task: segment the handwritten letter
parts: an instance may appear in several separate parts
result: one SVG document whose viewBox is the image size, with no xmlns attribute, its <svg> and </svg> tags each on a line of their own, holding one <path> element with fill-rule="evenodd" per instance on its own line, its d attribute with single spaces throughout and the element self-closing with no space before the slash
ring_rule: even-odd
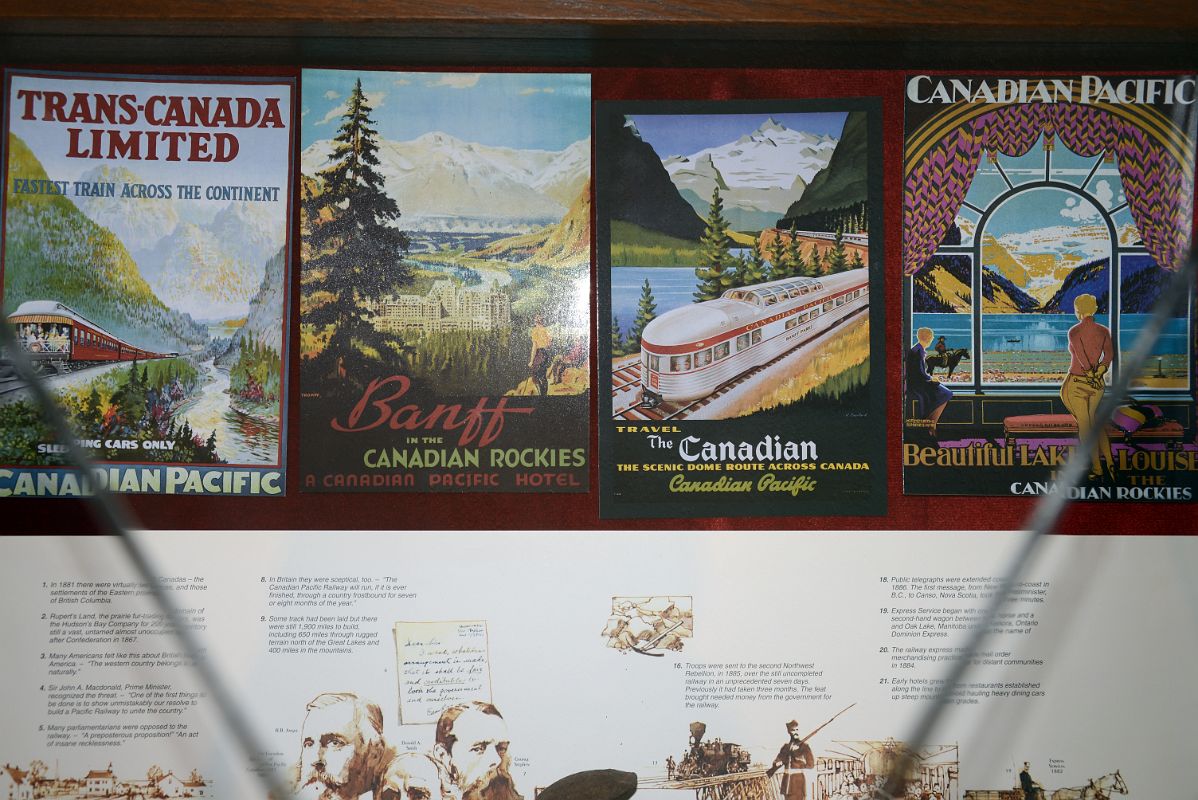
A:
<svg viewBox="0 0 1198 800">
<path fill-rule="evenodd" d="M 487 633 L 485 621 L 438 621 L 434 622 L 396 622 L 394 630 L 397 649 L 397 669 L 399 684 L 401 724 L 435 723 L 442 710 L 448 706 L 474 700 L 491 701 Z"/>
</svg>

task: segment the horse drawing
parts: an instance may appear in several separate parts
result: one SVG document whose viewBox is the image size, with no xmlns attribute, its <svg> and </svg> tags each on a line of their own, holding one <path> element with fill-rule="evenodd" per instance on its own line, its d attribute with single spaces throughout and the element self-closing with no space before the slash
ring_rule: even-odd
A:
<svg viewBox="0 0 1198 800">
<path fill-rule="evenodd" d="M 1051 800 L 1109 800 L 1112 793 L 1128 794 L 1128 788 L 1118 770 L 1096 779 L 1091 779 L 1085 787 L 1060 788 L 1051 794 Z"/>
<path fill-rule="evenodd" d="M 944 379 L 948 381 L 961 360 L 970 358 L 968 348 L 956 348 L 947 350 L 943 353 L 934 352 L 927 355 L 925 359 L 929 374 L 934 377 L 935 369 L 943 366 L 947 371 Z"/>
</svg>

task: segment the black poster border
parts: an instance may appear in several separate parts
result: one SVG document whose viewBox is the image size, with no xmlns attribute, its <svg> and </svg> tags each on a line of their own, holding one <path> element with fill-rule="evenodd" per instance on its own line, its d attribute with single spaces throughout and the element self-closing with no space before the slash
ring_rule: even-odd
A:
<svg viewBox="0 0 1198 800">
<path fill-rule="evenodd" d="M 697 502 L 695 494 L 684 494 L 673 500 L 664 486 L 659 500 L 624 500 L 618 496 L 614 438 L 616 434 L 610 385 L 611 341 L 611 229 L 608 213 L 613 204 L 604 142 L 595 136 L 595 235 L 597 376 L 599 519 L 842 516 L 884 516 L 887 512 L 887 430 L 885 396 L 889 366 L 885 335 L 884 275 L 885 271 L 883 187 L 884 166 L 881 97 L 859 96 L 839 98 L 795 98 L 771 100 L 597 101 L 592 105 L 595 131 L 604 131 L 613 117 L 630 114 L 773 113 L 815 113 L 833 111 L 865 112 L 867 121 L 867 193 L 869 200 L 869 311 L 870 370 L 867 413 L 857 418 L 859 457 L 869 464 L 866 490 L 850 498 L 834 494 L 813 500 L 797 493 L 773 497 L 755 494 L 750 503 L 736 503 L 734 495 L 716 496 L 709 502 Z M 721 426 L 739 432 L 763 428 L 763 422 L 749 419 L 679 422 L 687 426 Z M 803 473 L 778 477 L 784 480 Z"/>
</svg>

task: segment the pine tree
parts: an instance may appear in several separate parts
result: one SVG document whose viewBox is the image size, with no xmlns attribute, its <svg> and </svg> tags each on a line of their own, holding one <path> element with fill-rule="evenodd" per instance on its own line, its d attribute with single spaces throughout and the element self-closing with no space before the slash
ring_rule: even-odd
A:
<svg viewBox="0 0 1198 800">
<path fill-rule="evenodd" d="M 838 228 L 835 235 L 834 244 L 831 250 L 831 253 L 827 260 L 827 269 L 829 274 L 833 274 L 845 271 L 848 265 L 848 261 L 845 247 L 843 239 L 843 230 Z"/>
<path fill-rule="evenodd" d="M 818 248 L 815 243 L 812 243 L 810 259 L 810 272 L 812 276 L 819 276 L 827 274 L 826 264 L 823 258 L 823 254 Z"/>
<path fill-rule="evenodd" d="M 865 264 L 862 258 L 859 250 L 854 249 L 852 257 L 849 265 L 850 269 L 855 269 L 864 268 Z"/>
<path fill-rule="evenodd" d="M 809 276 L 809 268 L 801 252 L 802 245 L 797 232 L 796 223 L 792 222 L 788 234 L 790 238 L 787 244 L 787 258 L 789 275 L 798 277 Z"/>
<path fill-rule="evenodd" d="M 754 245 L 750 250 L 747 260 L 743 285 L 752 285 L 764 282 L 766 279 L 767 269 L 765 261 L 758 246 Z"/>
<path fill-rule="evenodd" d="M 377 333 L 360 308 L 365 300 L 377 298 L 413 281 L 411 268 L 403 259 L 411 242 L 396 226 L 401 214 L 395 201 L 383 192 L 383 178 L 376 169 L 379 164 L 377 135 L 360 78 L 353 88 L 338 134 L 334 137 L 330 165 L 317 174 L 318 187 L 303 199 L 305 268 L 310 278 L 303 284 L 307 294 L 326 293 L 334 299 L 307 311 L 306 320 L 319 328 L 335 326 L 327 345 L 315 364 L 318 376 L 328 376 L 341 366 L 348 380 L 361 383 L 373 378 L 382 359 L 391 364 L 404 361 L 404 347 L 394 337 Z"/>
<path fill-rule="evenodd" d="M 700 266 L 696 267 L 695 274 L 700 282 L 694 295 L 695 300 L 700 302 L 716 299 L 730 286 L 733 278 L 731 271 L 731 240 L 728 234 L 729 225 L 722 213 L 723 205 L 718 186 L 714 189 L 704 232 L 700 239 L 700 245 L 702 253 Z M 639 331 L 637 337 L 637 345 L 639 348 Z"/>
<path fill-rule="evenodd" d="M 787 261 L 787 248 L 780 232 L 775 231 L 775 237 L 769 247 L 769 257 L 770 263 L 769 280 L 777 280 L 786 277 L 790 277 L 789 267 Z"/>
<path fill-rule="evenodd" d="M 618 318 L 619 317 L 614 314 L 612 318 L 611 339 L 611 352 L 613 356 L 616 356 L 625 354 L 625 345 Z"/>
<path fill-rule="evenodd" d="M 733 281 L 733 287 L 741 287 L 750 285 L 750 280 L 751 264 L 747 252 L 742 251 L 734 256 L 733 265 L 734 278 Z"/>
<path fill-rule="evenodd" d="M 635 352 L 640 350 L 641 344 L 641 338 L 645 328 L 656 316 L 656 305 L 649 280 L 645 279 L 638 305 L 637 313 L 625 345 L 628 352 Z"/>
<path fill-rule="evenodd" d="M 84 412 L 89 430 L 93 429 L 98 431 L 103 416 L 102 401 L 97 386 L 93 383 L 91 391 L 84 404 Z"/>
</svg>

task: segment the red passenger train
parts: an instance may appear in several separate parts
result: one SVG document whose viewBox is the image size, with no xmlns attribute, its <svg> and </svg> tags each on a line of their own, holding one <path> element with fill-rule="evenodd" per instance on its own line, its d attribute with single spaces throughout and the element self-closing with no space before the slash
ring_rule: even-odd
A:
<svg viewBox="0 0 1198 800">
<path fill-rule="evenodd" d="M 37 365 L 60 372 L 104 362 L 142 360 L 177 357 L 175 352 L 163 353 L 144 350 L 128 343 L 107 332 L 64 304 L 49 299 L 23 302 L 8 318 L 26 352 Z"/>
<path fill-rule="evenodd" d="M 649 322 L 642 335 L 641 366 L 642 396 L 648 403 L 694 400 L 708 395 L 745 372 L 765 364 L 833 326 L 836 322 L 868 306 L 868 268 L 861 268 L 818 278 L 794 277 L 728 290 L 719 298 L 674 309 Z"/>
</svg>

